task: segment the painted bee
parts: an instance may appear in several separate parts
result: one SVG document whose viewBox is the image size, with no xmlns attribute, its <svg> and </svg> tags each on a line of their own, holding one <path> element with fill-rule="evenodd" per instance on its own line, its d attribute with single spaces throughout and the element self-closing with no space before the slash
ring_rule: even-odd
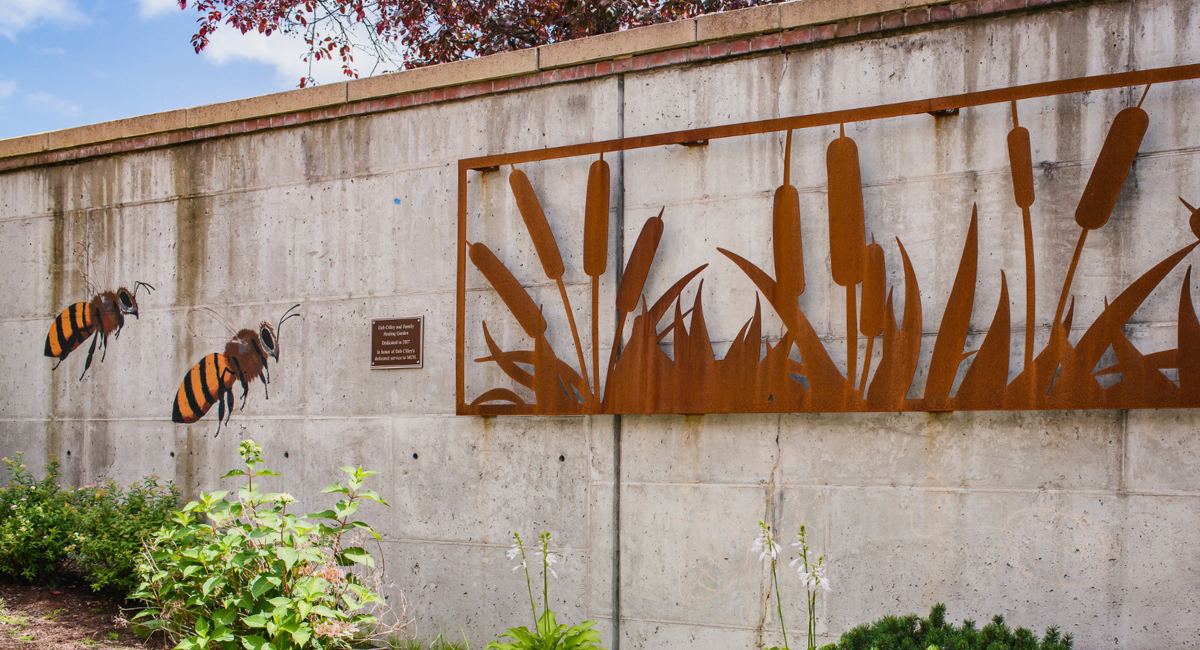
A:
<svg viewBox="0 0 1200 650">
<path fill-rule="evenodd" d="M 60 360 L 55 364 L 54 369 L 75 349 L 85 342 L 89 337 L 93 337 L 80 381 L 90 367 L 98 342 L 102 350 L 102 362 L 106 353 L 108 335 L 113 334 L 117 339 L 124 324 L 125 314 L 138 318 L 136 296 L 138 289 L 145 286 L 149 294 L 155 287 L 139 281 L 132 292 L 123 286 L 117 290 L 98 293 L 90 301 L 75 303 L 64 309 L 51 326 L 46 339 L 44 353 L 48 357 L 56 357 Z"/>
<path fill-rule="evenodd" d="M 236 382 L 242 386 L 242 408 L 244 408 L 248 392 L 248 383 L 257 377 L 264 383 L 264 395 L 269 399 L 266 386 L 269 382 L 268 356 L 278 362 L 279 348 L 278 332 L 285 321 L 300 314 L 291 312 L 301 305 L 297 304 L 287 310 L 274 328 L 267 322 L 261 323 L 258 331 L 241 329 L 226 344 L 224 353 L 209 353 L 192 367 L 179 388 L 174 402 L 172 420 L 176 423 L 193 423 L 201 419 L 214 404 L 218 404 L 218 435 L 222 423 L 232 416 L 234 398 L 233 389 Z"/>
</svg>

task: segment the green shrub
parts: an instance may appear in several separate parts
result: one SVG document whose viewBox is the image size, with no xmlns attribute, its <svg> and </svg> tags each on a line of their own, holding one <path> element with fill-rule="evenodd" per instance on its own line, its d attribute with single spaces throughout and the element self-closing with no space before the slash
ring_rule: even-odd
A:
<svg viewBox="0 0 1200 650">
<path fill-rule="evenodd" d="M 160 485 L 157 477 L 148 477 L 124 490 L 112 480 L 103 486 L 88 486 L 78 489 L 58 486 L 59 462 L 52 458 L 45 466 L 45 478 L 37 479 L 28 471 L 21 453 L 14 459 L 3 459 L 9 468 L 10 482 L 0 490 L 0 574 L 37 583 L 58 583 L 69 573 L 79 573 L 94 590 L 109 589 L 125 597 L 136 585 L 135 568 L 141 545 L 141 534 L 160 527 L 177 504 L 178 492 L 171 483 Z"/>
<path fill-rule="evenodd" d="M 103 486 L 81 488 L 73 493 L 78 524 L 66 550 L 71 560 L 83 571 L 90 586 L 95 590 L 109 589 L 124 595 L 132 593 L 140 582 L 135 570 L 140 556 L 143 534 L 150 535 L 170 519 L 171 511 L 178 506 L 179 491 L 173 484 L 159 485 L 157 477 L 149 476 L 123 490 L 112 480 Z"/>
<path fill-rule="evenodd" d="M 396 629 L 380 629 L 370 606 L 383 607 L 378 585 L 349 568 L 375 566 L 371 553 L 351 540 L 357 530 L 380 539 L 367 523 L 351 520 L 363 499 L 387 505 L 374 491 L 361 489 L 365 478 L 375 473 L 347 467 L 348 481 L 327 486 L 322 492 L 344 495 L 333 508 L 301 518 L 287 511 L 293 497 L 285 493 L 261 493 L 255 479 L 280 474 L 261 467 L 261 447 L 247 440 L 238 449 L 246 466 L 225 475 L 246 477 L 234 500 L 226 500 L 227 491 L 203 495 L 172 514 L 173 520 L 147 541 L 138 570 L 143 580 L 135 596 L 149 604 L 135 619 L 146 629 L 163 631 L 178 649 L 273 650 L 347 648 L 363 643 L 370 631 L 385 635 Z"/>
<path fill-rule="evenodd" d="M 27 470 L 22 453 L 18 453 L 15 459 L 3 458 L 9 469 L 11 482 L 0 490 L 0 574 L 39 583 L 51 582 L 59 570 L 70 535 L 76 530 L 77 521 L 76 512 L 70 501 L 70 494 L 60 489 L 56 482 L 59 475 L 59 463 L 53 458 L 46 466 L 46 476 L 38 480 Z"/>
<path fill-rule="evenodd" d="M 1072 635 L 1061 635 L 1056 627 L 1049 628 L 1041 641 L 1026 628 L 1010 629 L 999 615 L 981 629 L 976 629 L 973 621 L 966 619 L 959 628 L 945 621 L 945 606 L 939 603 L 933 606 L 928 619 L 922 619 L 915 615 L 901 617 L 887 616 L 873 624 L 856 627 L 842 636 L 836 646 L 827 646 L 839 650 L 957 650 L 1071 650 L 1073 643 Z"/>
</svg>

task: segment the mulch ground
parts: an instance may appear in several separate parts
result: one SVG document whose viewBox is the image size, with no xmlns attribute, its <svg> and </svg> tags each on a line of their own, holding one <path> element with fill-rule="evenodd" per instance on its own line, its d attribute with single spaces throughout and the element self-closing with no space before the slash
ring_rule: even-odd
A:
<svg viewBox="0 0 1200 650">
<path fill-rule="evenodd" d="M 119 602 L 96 595 L 87 586 L 67 586 L 56 588 L 45 588 L 0 583 L 0 598 L 4 602 L 0 611 L 0 650 L 98 650 L 109 648 L 161 649 L 165 645 L 159 640 L 142 641 L 129 627 L 126 617 L 134 614 L 127 612 L 123 613 Z"/>
</svg>

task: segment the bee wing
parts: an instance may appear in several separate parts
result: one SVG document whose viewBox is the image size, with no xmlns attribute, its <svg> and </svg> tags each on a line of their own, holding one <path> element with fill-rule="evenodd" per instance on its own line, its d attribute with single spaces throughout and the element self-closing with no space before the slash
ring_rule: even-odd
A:
<svg viewBox="0 0 1200 650">
<path fill-rule="evenodd" d="M 77 253 L 82 257 L 83 263 L 79 270 L 79 272 L 85 284 L 89 296 L 93 296 L 98 294 L 102 291 L 92 277 L 91 272 L 90 242 L 76 242 Z"/>
<path fill-rule="evenodd" d="M 187 315 L 187 328 L 192 335 L 207 342 L 211 345 L 217 346 L 224 343 L 236 335 L 237 331 L 228 320 L 215 310 L 208 307 L 195 307 L 188 310 Z M 221 328 L 225 331 L 218 332 Z"/>
</svg>

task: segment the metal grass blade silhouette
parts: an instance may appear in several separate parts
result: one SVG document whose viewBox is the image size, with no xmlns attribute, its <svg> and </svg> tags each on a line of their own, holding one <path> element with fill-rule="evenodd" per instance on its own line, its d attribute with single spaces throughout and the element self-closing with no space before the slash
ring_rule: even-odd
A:
<svg viewBox="0 0 1200 650">
<path fill-rule="evenodd" d="M 872 410 L 900 410 L 915 376 L 921 347 L 922 321 L 922 310 L 919 287 L 912 263 L 901 241 L 897 237 L 896 242 L 901 255 L 905 276 L 905 304 L 900 330 L 896 330 L 892 300 L 890 294 L 885 309 L 885 325 L 880 366 L 870 384 L 867 401 Z"/>
<path fill-rule="evenodd" d="M 937 335 L 927 377 L 924 398 L 928 403 L 936 405 L 947 400 L 960 363 L 965 359 L 963 351 L 972 312 L 976 284 L 978 249 L 977 206 L 972 209 L 971 221 L 959 266 Z"/>
<path fill-rule="evenodd" d="M 995 315 L 978 352 L 973 359 L 955 395 L 956 406 L 965 408 L 984 407 L 1004 402 L 1004 395 L 1008 380 L 1010 338 L 1011 323 L 1009 297 L 1006 276 L 1001 270 L 1001 292 Z"/>
</svg>

